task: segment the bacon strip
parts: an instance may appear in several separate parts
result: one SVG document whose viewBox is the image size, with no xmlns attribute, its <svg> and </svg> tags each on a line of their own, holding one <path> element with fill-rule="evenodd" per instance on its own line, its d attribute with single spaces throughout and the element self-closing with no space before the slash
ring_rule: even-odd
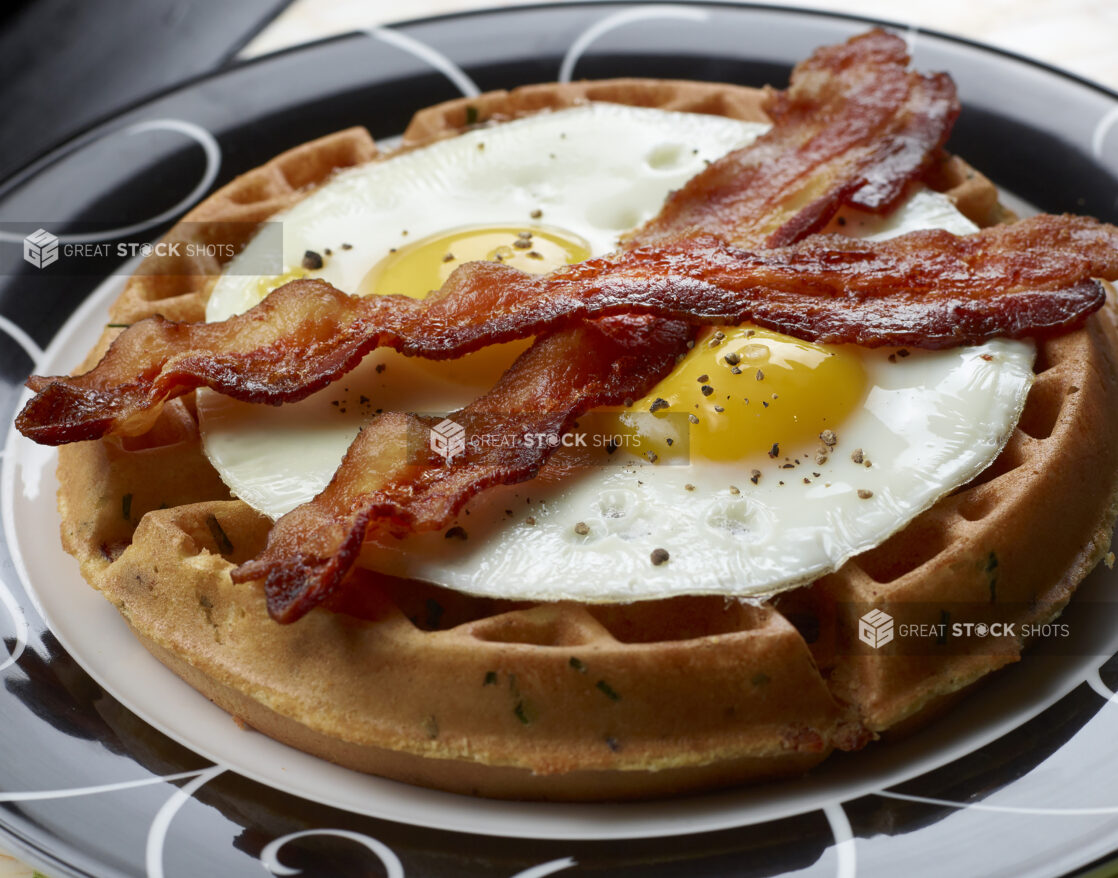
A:
<svg viewBox="0 0 1118 878">
<path fill-rule="evenodd" d="M 486 345 L 558 330 L 578 321 L 620 313 L 647 313 L 699 323 L 754 323 L 810 341 L 933 348 L 976 343 L 992 336 L 1040 335 L 1069 328 L 1102 305 L 1106 294 L 1092 277 L 1118 278 L 1118 229 L 1087 218 L 1042 216 L 962 237 L 930 230 L 872 244 L 840 236 L 815 236 L 790 247 L 745 252 L 706 235 L 592 260 L 545 276 L 533 276 L 496 263 L 467 263 L 454 272 L 438 295 L 422 301 L 397 296 L 349 297 L 321 280 L 292 281 L 248 314 L 221 325 L 147 322 L 121 337 L 91 373 L 46 384 L 20 415 L 16 425 L 34 440 L 50 445 L 129 429 L 165 400 L 202 384 L 249 402 L 278 403 L 302 398 L 339 377 L 378 345 L 433 359 L 457 357 Z M 219 357 L 198 355 L 207 342 L 231 332 L 233 341 Z M 115 375 L 137 374 L 148 376 L 107 392 Z"/>
<path fill-rule="evenodd" d="M 461 461 L 445 461 L 428 450 L 429 429 L 436 419 L 395 412 L 375 416 L 350 447 L 334 479 L 315 500 L 294 509 L 272 528 L 264 554 L 232 571 L 234 582 L 265 578 L 269 613 L 281 623 L 296 620 L 328 596 L 353 566 L 366 537 L 443 528 L 472 496 L 489 487 L 534 478 L 551 450 L 521 443 L 484 445 Z M 647 390 L 670 371 L 693 331 L 686 323 L 624 316 L 542 338 L 520 357 L 490 392 L 449 417 L 471 436 L 519 436 L 526 432 L 562 435 L 582 411 L 595 406 L 620 403 Z"/>
<path fill-rule="evenodd" d="M 943 145 L 960 110 L 953 81 L 946 73 L 923 75 L 907 70 L 908 58 L 903 40 L 878 29 L 841 44 L 821 48 L 795 68 L 789 90 L 771 92 L 763 108 L 774 123 L 773 129 L 747 149 L 735 151 L 709 167 L 668 198 L 661 212 L 636 235 L 642 245 L 700 234 L 714 234 L 735 245 L 784 246 L 822 228 L 843 203 L 882 214 L 898 206 L 908 183 L 926 169 L 937 149 Z"/>
<path fill-rule="evenodd" d="M 791 150 L 795 157 L 782 167 L 782 185 L 771 190 L 762 185 L 737 187 L 733 199 L 741 202 L 727 218 L 724 204 L 714 213 L 725 218 L 709 227 L 746 246 L 791 243 L 818 225 L 846 199 L 855 200 L 864 189 L 862 205 L 885 209 L 946 139 L 957 109 L 953 87 L 946 77 L 933 80 L 902 73 L 907 62 L 900 39 L 876 30 L 838 47 L 822 49 L 794 71 L 790 91 L 775 97 L 771 109 L 776 125 L 744 152 L 758 151 L 759 180 L 764 178 L 767 163 L 783 159 L 785 149 L 816 138 L 831 145 L 828 150 Z M 264 578 L 272 616 L 282 622 L 294 621 L 337 588 L 354 562 L 356 549 L 368 533 L 382 533 L 378 515 L 390 521 L 406 521 L 399 508 L 367 509 L 362 498 L 344 489 L 362 478 L 361 458 L 381 440 L 368 428 L 359 435 L 327 489 L 314 500 L 279 520 L 272 530 L 266 548 L 258 558 L 234 571 L 236 581 Z M 585 351 L 593 348 L 595 327 L 583 326 L 570 332 L 568 356 L 553 364 L 554 372 L 535 372 L 527 367 L 552 341 L 541 338 L 506 374 L 501 385 L 541 382 L 539 400 L 570 399 L 566 391 Z M 464 483 L 452 478 L 453 467 L 425 470 L 423 477 L 437 482 L 433 489 L 446 498 L 473 496 L 472 484 L 515 483 L 520 475 L 499 455 Z M 676 203 L 677 219 L 652 225 L 634 236 L 631 247 L 646 241 L 679 239 L 695 229 L 691 215 L 680 213 Z M 626 375 L 634 397 L 652 387 L 639 373 Z M 862 119 L 868 105 L 893 108 L 867 126 Z M 405 497 L 413 473 L 396 472 L 393 482 Z M 876 152 L 867 146 L 882 138 L 899 138 L 887 152 Z M 427 519 L 423 527 L 442 527 L 451 520 L 446 514 Z M 733 154 L 710 167 L 739 162 L 743 156 Z M 664 324 L 647 317 L 645 327 L 664 329 Z M 803 210 L 796 208 L 809 193 L 813 198 Z M 574 415 L 585 401 L 574 402 L 568 411 Z M 899 95 L 898 81 L 906 84 L 909 95 Z M 712 190 L 694 197 L 717 198 L 718 192 Z M 852 151 L 860 151 L 861 160 L 850 161 Z M 443 513 L 456 505 L 444 500 Z M 539 449 L 541 464 L 549 451 Z M 697 231 L 709 231 L 700 220 Z M 734 184 L 731 170 L 726 185 Z"/>
<path fill-rule="evenodd" d="M 667 202 L 659 217 L 634 234 L 630 247 L 674 241 L 697 234 L 714 234 L 749 248 L 790 243 L 822 225 L 844 202 L 886 211 L 947 137 L 959 107 L 949 77 L 908 73 L 903 40 L 877 29 L 837 46 L 822 48 L 795 69 L 789 90 L 771 93 L 766 109 L 776 124 L 754 143 L 715 162 Z M 155 316 L 121 333 L 99 365 L 81 377 L 32 377 L 27 384 L 38 393 L 17 419 L 17 428 L 40 443 L 53 444 L 147 431 L 164 401 L 202 385 L 246 401 L 280 403 L 304 398 L 355 366 L 367 350 L 393 341 L 378 321 L 394 313 L 402 322 L 423 308 L 413 300 L 380 296 L 361 308 L 342 307 L 343 295 L 327 286 L 296 282 L 272 293 L 264 304 L 219 324 L 174 324 Z M 407 352 L 435 356 L 433 345 L 411 339 Z M 501 340 L 493 337 L 472 343 L 475 347 Z"/>
</svg>

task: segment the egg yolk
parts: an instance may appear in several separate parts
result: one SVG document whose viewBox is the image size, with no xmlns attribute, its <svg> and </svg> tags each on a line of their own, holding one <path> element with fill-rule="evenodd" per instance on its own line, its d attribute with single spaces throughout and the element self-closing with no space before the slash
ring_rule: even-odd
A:
<svg viewBox="0 0 1118 878">
<path fill-rule="evenodd" d="M 469 261 L 497 261 L 532 274 L 543 274 L 587 259 L 591 254 L 589 244 L 579 236 L 558 227 L 537 226 L 467 227 L 441 233 L 400 247 L 383 259 L 366 274 L 357 291 L 359 295 L 382 294 L 400 294 L 419 299 L 440 288 L 455 268 Z M 444 380 L 489 388 L 531 343 L 530 339 L 489 346 L 452 361 L 420 361 L 416 364 Z"/>
<path fill-rule="evenodd" d="M 442 286 L 453 270 L 463 263 L 473 261 L 498 261 L 529 273 L 540 274 L 590 258 L 590 247 L 586 241 L 570 232 L 552 227 L 484 227 L 462 228 L 441 233 L 396 249 L 372 268 L 361 282 L 357 294 L 399 294 L 421 299 Z"/>
<path fill-rule="evenodd" d="M 733 461 L 765 454 L 779 458 L 804 452 L 820 446 L 819 433 L 835 428 L 865 400 L 868 380 L 861 359 L 850 346 L 820 346 L 762 329 L 743 327 L 721 327 L 704 330 L 678 366 L 646 395 L 618 416 L 622 431 L 635 437 L 630 444 L 650 459 L 670 459 L 687 453 L 691 460 Z"/>
<path fill-rule="evenodd" d="M 269 294 L 281 286 L 289 282 L 307 277 L 308 272 L 302 269 L 295 268 L 278 275 L 257 277 L 253 289 L 254 303 L 261 301 Z"/>
</svg>

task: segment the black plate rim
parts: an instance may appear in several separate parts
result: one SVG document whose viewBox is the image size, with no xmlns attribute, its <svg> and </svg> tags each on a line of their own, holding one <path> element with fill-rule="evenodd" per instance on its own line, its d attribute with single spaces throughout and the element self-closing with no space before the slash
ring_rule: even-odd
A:
<svg viewBox="0 0 1118 878">
<path fill-rule="evenodd" d="M 358 30 L 333 35 L 248 59 L 240 59 L 218 70 L 198 75 L 139 99 L 95 121 L 41 154 L 0 182 L 0 199 L 55 161 L 69 154 L 87 140 L 111 127 L 115 120 L 177 93 L 184 92 L 248 67 L 264 64 L 298 53 L 319 51 L 332 44 L 367 38 L 367 31 Z M 987 54 L 1005 58 L 1091 90 L 1118 102 L 1118 91 L 1051 64 L 969 38 L 918 27 L 915 32 Z M 883 26 L 903 32 L 911 30 L 910 26 L 893 20 L 815 8 L 784 7 L 761 3 L 737 3 L 726 0 L 710 0 L 698 5 L 730 9 L 745 9 L 778 13 L 792 17 L 818 18 Z M 557 2 L 527 6 L 500 6 L 405 20 L 386 24 L 386 28 L 393 29 L 444 21 L 498 15 L 502 13 L 571 8 L 586 8 L 588 4 L 573 2 Z M 56 858 L 43 847 L 0 830 L 0 834 L 15 852 L 27 855 L 28 861 L 42 864 L 48 871 L 56 874 L 95 875 Z M 670 0 L 614 0 L 609 6 L 678 6 Z M 1091 865 L 1111 860 L 1104 858 Z"/>
<path fill-rule="evenodd" d="M 239 58 L 235 53 L 224 67 L 198 74 L 129 102 L 89 123 L 45 150 L 0 181 L 0 200 L 43 168 L 65 156 L 122 117 L 179 92 L 186 91 L 233 72 L 298 53 L 319 50 L 330 44 L 369 37 L 366 30 L 354 30 L 330 35 L 249 58 Z M 969 37 L 950 33 L 933 28 L 915 27 L 897 20 L 815 7 L 791 7 L 762 3 L 727 0 L 705 0 L 697 5 L 736 9 L 744 9 L 855 22 L 883 27 L 902 32 L 912 31 L 1002 57 L 1035 68 L 1090 89 L 1118 101 L 1118 90 L 1051 63 Z M 514 12 L 587 7 L 593 5 L 575 0 L 524 5 L 498 5 L 389 22 L 378 27 L 393 29 Z M 679 6 L 674 0 L 605 0 L 610 6 Z M 251 36 L 237 52 L 251 41 Z"/>
</svg>

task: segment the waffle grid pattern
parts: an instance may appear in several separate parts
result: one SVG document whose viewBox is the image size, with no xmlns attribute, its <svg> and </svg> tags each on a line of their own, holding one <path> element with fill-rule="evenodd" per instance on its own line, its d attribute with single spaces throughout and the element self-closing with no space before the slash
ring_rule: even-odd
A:
<svg viewBox="0 0 1118 878">
<path fill-rule="evenodd" d="M 871 605 L 907 621 L 939 621 L 945 606 L 984 618 L 991 606 L 1011 608 L 1019 622 L 1051 619 L 1108 547 L 1118 453 L 1106 444 L 1118 411 L 1114 319 L 1106 312 L 1081 331 L 1040 345 L 1034 384 L 1021 421 L 998 460 L 979 479 L 944 499 L 882 545 L 815 583 L 760 606 L 714 597 L 687 597 L 625 605 L 529 604 L 468 597 L 422 583 L 367 578 L 334 613 L 319 609 L 292 627 L 272 624 L 257 585 L 233 586 L 228 572 L 262 548 L 270 522 L 230 495 L 202 454 L 191 396 L 174 401 L 145 436 L 68 445 L 59 453 L 63 544 L 156 656 L 223 708 L 282 741 L 352 767 L 431 786 L 498 796 L 586 799 L 656 795 L 805 771 L 835 749 L 856 749 L 880 733 L 927 719 L 985 674 L 1019 657 L 1019 642 L 995 651 L 916 655 L 867 649 L 857 642 L 857 617 Z M 463 129 L 592 98 L 759 120 L 761 92 L 726 86 L 622 80 L 520 89 L 450 102 L 418 113 L 404 136 L 404 150 Z M 343 168 L 377 158 L 377 149 L 364 129 L 350 129 L 298 147 L 226 185 L 183 219 L 191 235 L 203 235 L 208 222 L 262 223 Z M 172 319 L 200 320 L 218 264 L 156 265 L 131 280 L 111 311 L 111 323 L 129 323 L 157 313 Z M 981 225 L 1005 219 L 991 184 L 956 158 L 944 157 L 933 182 Z M 119 330 L 110 328 L 85 363 L 91 366 Z"/>
</svg>

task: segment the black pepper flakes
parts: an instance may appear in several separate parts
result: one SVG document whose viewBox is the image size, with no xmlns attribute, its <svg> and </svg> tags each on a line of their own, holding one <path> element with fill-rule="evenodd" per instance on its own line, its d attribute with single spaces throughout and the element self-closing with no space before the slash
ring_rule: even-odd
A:
<svg viewBox="0 0 1118 878">
<path fill-rule="evenodd" d="M 752 484 L 756 485 L 759 483 L 761 476 L 761 471 L 757 469 L 752 469 L 750 476 L 750 480 Z"/>
<path fill-rule="evenodd" d="M 378 375 L 384 372 L 386 368 L 386 363 L 377 363 L 375 370 Z"/>
<path fill-rule="evenodd" d="M 534 718 L 534 713 L 524 701 L 518 701 L 514 708 L 514 713 L 517 718 L 523 725 L 530 725 Z"/>
<path fill-rule="evenodd" d="M 853 463 L 858 464 L 862 464 L 864 460 L 863 452 L 861 448 L 857 448 L 852 451 L 850 456 Z"/>
<path fill-rule="evenodd" d="M 534 219 L 538 219 L 542 217 L 543 213 L 541 209 L 537 208 L 530 212 L 530 217 Z"/>
<path fill-rule="evenodd" d="M 711 396 L 713 392 L 713 387 L 708 384 L 703 384 L 700 389 L 702 393 L 705 397 Z"/>
<path fill-rule="evenodd" d="M 660 410 L 668 408 L 670 405 L 667 400 L 658 397 L 651 402 L 649 409 L 650 413 L 654 413 Z"/>
<path fill-rule="evenodd" d="M 837 443 L 837 437 L 833 430 L 825 429 L 818 435 L 823 444 L 829 448 L 834 447 Z"/>
<path fill-rule="evenodd" d="M 456 525 L 447 530 L 443 537 L 446 539 L 457 539 L 464 540 L 468 539 L 468 535 L 464 528 Z"/>
<path fill-rule="evenodd" d="M 699 418 L 693 414 L 689 413 L 688 416 L 689 422 L 692 424 L 699 424 Z"/>
<path fill-rule="evenodd" d="M 780 452 L 779 447 L 779 443 L 774 442 L 771 447 L 768 453 L 768 456 L 773 459 L 779 457 Z"/>
<path fill-rule="evenodd" d="M 762 370 L 758 369 L 755 376 L 757 381 L 761 381 L 764 380 L 764 374 Z"/>
<path fill-rule="evenodd" d="M 709 375 L 705 373 L 697 377 L 697 381 L 702 384 L 702 383 L 706 383 L 709 379 Z"/>
<path fill-rule="evenodd" d="M 322 255 L 312 250 L 306 250 L 302 258 L 301 264 L 304 269 L 311 270 L 317 270 L 322 268 L 324 264 Z"/>
<path fill-rule="evenodd" d="M 659 566 L 665 563 L 669 560 L 670 556 L 668 551 L 662 548 L 655 548 L 652 552 L 650 556 L 651 563 L 655 566 Z"/>
<path fill-rule="evenodd" d="M 861 499 L 869 499 L 873 497 L 873 491 L 866 489 L 858 489 L 857 496 Z"/>
<path fill-rule="evenodd" d="M 206 519 L 207 526 L 211 533 L 220 554 L 226 555 L 231 554 L 234 550 L 233 545 L 215 515 L 209 514 Z"/>
<path fill-rule="evenodd" d="M 731 352 L 724 355 L 725 362 L 731 366 L 736 366 L 740 362 L 741 358 L 740 354 L 736 352 Z"/>
<path fill-rule="evenodd" d="M 581 536 L 589 535 L 590 530 L 589 525 L 581 521 L 575 524 L 573 529 L 575 533 Z"/>
</svg>

